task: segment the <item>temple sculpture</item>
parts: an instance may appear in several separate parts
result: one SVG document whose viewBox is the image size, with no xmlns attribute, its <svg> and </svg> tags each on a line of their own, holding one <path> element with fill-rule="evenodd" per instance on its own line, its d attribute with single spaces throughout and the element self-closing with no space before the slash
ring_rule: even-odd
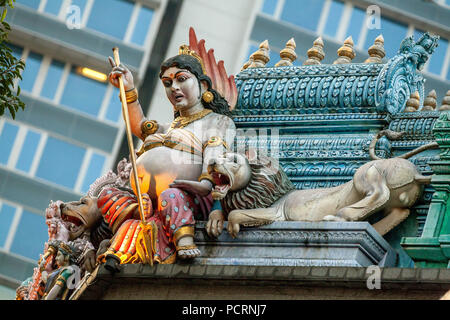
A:
<svg viewBox="0 0 450 320">
<path fill-rule="evenodd" d="M 192 28 L 189 34 L 189 45 L 180 46 L 180 53 L 162 64 L 159 76 L 174 110 L 174 121 L 168 125 L 146 119 L 142 112 L 132 76 L 128 69 L 111 58 L 110 82 L 117 87 L 122 80 L 133 134 L 142 140 L 135 171 L 127 158 L 118 163 L 116 172 L 110 171 L 95 181 L 85 196 L 68 203 L 52 202 L 46 212 L 49 239 L 33 275 L 17 289 L 17 299 L 75 299 L 93 280 L 98 269 L 103 267 L 113 274 L 120 273 L 123 264 L 171 264 L 176 263 L 222 265 L 339 266 L 448 267 L 450 259 L 450 240 L 448 160 L 450 156 L 448 140 L 450 118 L 447 95 L 439 108 L 435 91 L 425 96 L 424 87 L 425 80 L 420 71 L 437 46 L 438 37 L 426 33 L 418 40 L 408 36 L 400 45 L 398 53 L 387 61 L 385 57 L 383 36 L 378 36 L 368 51 L 370 57 L 363 63 L 352 63 L 355 56 L 352 37 L 346 39 L 333 64 L 322 64 L 326 46 L 321 38 L 316 39 L 303 66 L 292 65 L 297 57 L 295 39 L 290 39 L 280 54 L 280 61 L 273 67 L 268 67 L 270 44 L 265 40 L 235 77 L 227 75 L 222 61 L 216 62 L 213 49 L 206 51 L 204 39 L 199 41 Z M 75 287 L 68 287 L 74 277 L 81 279 Z"/>
</svg>

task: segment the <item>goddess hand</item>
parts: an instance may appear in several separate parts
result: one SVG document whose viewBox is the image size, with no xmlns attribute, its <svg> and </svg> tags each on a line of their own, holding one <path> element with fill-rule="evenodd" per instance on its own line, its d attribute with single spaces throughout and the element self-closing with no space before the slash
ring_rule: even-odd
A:
<svg viewBox="0 0 450 320">
<path fill-rule="evenodd" d="M 123 80 L 125 91 L 127 91 L 135 88 L 134 86 L 134 82 L 132 74 L 129 70 L 128 68 L 121 64 L 118 67 L 112 57 L 108 57 L 108 59 L 111 65 L 112 69 L 112 70 L 109 75 L 109 80 L 112 85 L 118 88 L 119 88 L 119 81 L 118 79 L 121 75 Z"/>
<path fill-rule="evenodd" d="M 203 180 L 200 182 L 188 180 L 174 180 L 173 183 L 169 185 L 169 187 L 174 188 L 179 188 L 193 194 L 197 194 L 201 196 L 206 196 L 211 192 L 212 188 L 212 183 L 207 180 Z"/>
</svg>

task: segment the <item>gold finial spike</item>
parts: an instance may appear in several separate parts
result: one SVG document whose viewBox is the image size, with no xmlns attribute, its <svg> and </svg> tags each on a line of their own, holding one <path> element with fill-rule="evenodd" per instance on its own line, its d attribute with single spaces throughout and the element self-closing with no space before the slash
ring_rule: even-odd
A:
<svg viewBox="0 0 450 320">
<path fill-rule="evenodd" d="M 304 63 L 303 65 L 317 65 L 322 63 L 320 62 L 324 59 L 325 55 L 324 50 L 323 52 L 324 45 L 323 41 L 321 37 L 318 37 L 313 43 L 313 47 L 308 50 L 307 52 L 308 58 Z"/>
<path fill-rule="evenodd" d="M 250 58 L 253 59 L 252 63 L 247 67 L 249 68 L 261 68 L 266 66 L 270 59 L 269 52 L 269 44 L 268 40 L 265 40 L 265 41 L 261 43 L 258 50 L 252 54 Z"/>
<path fill-rule="evenodd" d="M 293 62 L 297 59 L 297 55 L 295 52 L 296 44 L 294 38 L 291 38 L 286 44 L 285 48 L 284 49 L 280 51 L 280 56 L 281 60 L 276 64 L 275 63 L 275 67 L 290 66 L 292 66 Z"/>
<path fill-rule="evenodd" d="M 440 106 L 439 111 L 445 111 L 450 110 L 450 90 L 448 90 L 445 96 L 442 101 L 442 105 Z"/>
<path fill-rule="evenodd" d="M 420 96 L 418 91 L 411 93 L 410 98 L 407 100 L 406 105 L 404 112 L 413 112 L 417 111 L 420 105 Z"/>
<path fill-rule="evenodd" d="M 248 61 L 244 64 L 240 71 L 242 71 L 248 68 L 253 62 L 253 58 L 254 57 L 250 56 Z"/>
<path fill-rule="evenodd" d="M 426 98 L 424 100 L 423 106 L 421 110 L 424 111 L 433 111 L 436 109 L 437 101 L 437 97 L 436 92 L 435 90 L 431 90 L 428 94 Z"/>
<path fill-rule="evenodd" d="M 352 38 L 350 35 L 344 42 L 343 46 L 337 50 L 337 51 L 339 58 L 334 61 L 333 64 L 344 64 L 351 63 L 351 61 L 355 58 L 356 54 L 353 47 L 354 47 L 354 43 Z"/>
<path fill-rule="evenodd" d="M 382 60 L 385 56 L 386 55 L 384 47 L 384 39 L 382 35 L 380 34 L 375 40 L 373 45 L 368 49 L 368 52 L 370 57 L 364 61 L 366 62 L 364 63 L 382 63 Z"/>
</svg>

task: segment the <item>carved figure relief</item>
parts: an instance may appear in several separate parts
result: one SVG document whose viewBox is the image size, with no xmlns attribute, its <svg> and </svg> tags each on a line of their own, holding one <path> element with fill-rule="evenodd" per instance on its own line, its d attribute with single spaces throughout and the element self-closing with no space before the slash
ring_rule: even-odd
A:
<svg viewBox="0 0 450 320">
<path fill-rule="evenodd" d="M 229 154 L 225 157 L 216 158 L 209 167 L 215 183 L 213 198 L 222 200 L 222 206 L 228 215 L 228 231 L 235 238 L 241 226 L 256 226 L 278 221 L 356 221 L 365 220 L 376 212 L 384 210 L 385 217 L 375 224 L 374 228 L 383 236 L 408 217 L 410 207 L 414 204 L 421 194 L 424 184 L 430 183 L 431 178 L 422 176 L 407 158 L 425 150 L 439 147 L 435 142 L 412 151 L 400 157 L 389 159 L 379 159 L 374 152 L 375 144 L 384 134 L 392 138 L 397 138 L 401 135 L 388 130 L 379 133 L 371 143 L 370 154 L 374 160 L 363 165 L 356 172 L 352 180 L 340 186 L 332 188 L 305 190 L 296 190 L 284 173 L 271 158 L 251 159 L 240 154 Z M 215 235 L 211 228 L 209 233 Z M 256 164 L 250 163 L 256 159 Z"/>
</svg>

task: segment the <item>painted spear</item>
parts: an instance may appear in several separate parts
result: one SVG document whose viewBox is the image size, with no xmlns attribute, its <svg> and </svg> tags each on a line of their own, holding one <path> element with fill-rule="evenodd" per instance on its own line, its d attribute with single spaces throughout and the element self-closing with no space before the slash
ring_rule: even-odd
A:
<svg viewBox="0 0 450 320">
<path fill-rule="evenodd" d="M 145 224 L 142 196 L 139 183 L 138 176 L 136 161 L 136 156 L 134 147 L 133 142 L 130 122 L 129 117 L 127 102 L 123 80 L 121 76 L 118 77 L 122 108 L 123 115 L 125 122 L 126 128 L 126 132 L 130 154 L 136 188 L 138 202 L 141 221 Z M 113 47 L 113 53 L 116 66 L 120 66 L 119 47 Z"/>
</svg>

